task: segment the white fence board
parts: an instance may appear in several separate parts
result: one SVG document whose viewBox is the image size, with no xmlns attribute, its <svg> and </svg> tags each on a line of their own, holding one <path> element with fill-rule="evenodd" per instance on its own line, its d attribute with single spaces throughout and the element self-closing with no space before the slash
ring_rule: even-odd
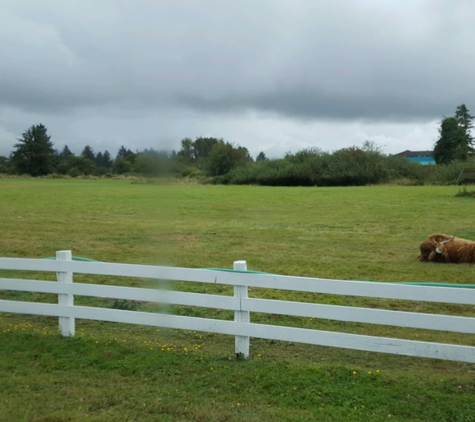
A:
<svg viewBox="0 0 475 422">
<path fill-rule="evenodd" d="M 443 315 L 385 310 L 361 308 L 348 306 L 326 305 L 318 304 L 249 298 L 242 300 L 242 309 L 247 311 L 315 318 L 352 322 L 369 323 L 379 325 L 387 325 L 403 327 L 445 331 L 475 334 L 475 318 Z"/>
<path fill-rule="evenodd" d="M 315 330 L 255 324 L 250 324 L 253 326 L 248 331 L 249 335 L 253 337 L 305 343 L 317 345 L 337 347 L 364 351 L 379 352 L 402 355 L 433 358 L 447 360 L 454 360 L 475 363 L 475 347 L 406 340 L 350 334 Z"/>
<path fill-rule="evenodd" d="M 162 304 L 172 304 L 216 308 L 231 310 L 240 310 L 240 299 L 227 296 L 171 291 L 156 289 L 139 288 L 79 283 L 66 284 L 48 281 L 13 279 L 0 278 L 0 290 L 10 290 L 42 293 L 63 294 L 70 294 L 83 296 L 132 300 L 157 303 Z"/>
<path fill-rule="evenodd" d="M 344 348 L 364 351 L 388 353 L 400 355 L 433 358 L 445 360 L 455 360 L 464 362 L 475 363 L 475 347 L 379 337 L 288 327 L 228 321 L 150 313 L 76 306 L 72 307 L 52 304 L 40 304 L 36 303 L 4 301 L 0 301 L 0 311 L 5 312 L 15 312 L 56 316 L 65 316 L 86 319 L 137 324 L 175 329 L 182 329 L 240 336 L 247 336 L 268 339 Z"/>
</svg>

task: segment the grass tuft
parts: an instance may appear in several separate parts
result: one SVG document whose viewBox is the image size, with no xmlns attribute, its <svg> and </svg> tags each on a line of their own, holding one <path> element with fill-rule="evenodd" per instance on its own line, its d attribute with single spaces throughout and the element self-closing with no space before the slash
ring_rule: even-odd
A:
<svg viewBox="0 0 475 422">
<path fill-rule="evenodd" d="M 475 197 L 475 190 L 467 190 L 467 188 L 466 186 L 462 186 L 464 187 L 458 191 L 455 195 L 455 197 Z"/>
</svg>

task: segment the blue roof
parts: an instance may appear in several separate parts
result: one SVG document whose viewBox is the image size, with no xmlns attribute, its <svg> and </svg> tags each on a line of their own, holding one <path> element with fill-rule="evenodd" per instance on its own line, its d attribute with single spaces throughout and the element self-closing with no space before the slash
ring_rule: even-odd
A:
<svg viewBox="0 0 475 422">
<path fill-rule="evenodd" d="M 423 165 L 434 164 L 435 164 L 435 160 L 430 156 L 419 156 L 417 157 L 407 157 L 412 161 L 417 162 Z"/>
</svg>

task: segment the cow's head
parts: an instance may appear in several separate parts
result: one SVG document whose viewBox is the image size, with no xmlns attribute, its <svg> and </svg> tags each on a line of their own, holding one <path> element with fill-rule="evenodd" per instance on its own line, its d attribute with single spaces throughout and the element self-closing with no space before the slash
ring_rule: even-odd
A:
<svg viewBox="0 0 475 422">
<path fill-rule="evenodd" d="M 445 250 L 445 244 L 452 241 L 456 236 L 449 237 L 445 235 L 440 235 L 438 234 L 429 236 L 427 240 L 423 242 L 420 246 L 420 254 L 417 260 L 424 262 L 432 261 L 439 262 L 448 262 L 448 257 Z"/>
<path fill-rule="evenodd" d="M 452 236 L 450 239 L 442 241 L 436 243 L 436 247 L 434 251 L 437 254 L 441 255 L 444 253 L 445 249 L 445 245 L 453 240 L 454 240 L 455 236 Z"/>
</svg>

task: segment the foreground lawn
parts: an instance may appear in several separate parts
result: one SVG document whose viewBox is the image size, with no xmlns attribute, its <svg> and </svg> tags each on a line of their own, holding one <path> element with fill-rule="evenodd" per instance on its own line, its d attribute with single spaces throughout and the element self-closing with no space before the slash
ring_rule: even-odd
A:
<svg viewBox="0 0 475 422">
<path fill-rule="evenodd" d="M 0 421 L 290 421 L 304 420 L 355 421 L 360 420 L 475 421 L 475 365 L 420 359 L 251 339 L 251 357 L 247 362 L 233 357 L 233 338 L 202 333 L 172 331 L 129 325 L 77 321 L 77 338 L 63 340 L 58 334 L 56 318 L 0 314 Z M 473 198 L 456 198 L 457 187 L 407 187 L 385 186 L 345 188 L 288 188 L 133 184 L 128 180 L 88 180 L 0 179 L 0 256 L 50 258 L 56 250 L 71 249 L 74 255 L 103 261 L 170 265 L 202 268 L 231 267 L 234 260 L 247 260 L 249 269 L 274 273 L 357 280 L 474 283 L 475 268 L 470 265 L 434 265 L 417 263 L 418 246 L 429 233 L 440 232 L 475 239 L 473 224 Z M 252 321 L 300 326 L 376 335 L 406 337 L 475 345 L 472 336 L 410 330 L 255 314 Z M 273 291 L 253 291 L 251 295 L 276 298 L 473 316 L 473 307 L 371 300 Z M 75 281 L 129 285 L 153 285 L 152 281 L 75 276 Z M 231 313 L 176 306 L 174 313 L 231 319 Z M 230 293 L 226 287 L 179 283 L 174 288 L 193 291 Z M 111 307 L 111 302 L 77 297 L 76 303 Z M 26 295 L 4 292 L 0 297 L 26 300 Z M 35 299 L 55 302 L 55 297 L 35 295 Z M 35 278 L 54 278 L 54 274 L 34 274 Z M 148 305 L 137 304 L 139 310 Z"/>
<path fill-rule="evenodd" d="M 238 360 L 222 350 L 232 350 L 232 338 L 189 332 L 172 333 L 137 327 L 127 327 L 111 324 L 77 325 L 85 329 L 75 338 L 65 339 L 50 331 L 32 331 L 37 322 L 24 317 L 24 322 L 8 333 L 0 333 L 0 381 L 2 386 L 0 420 L 5 421 L 312 421 L 365 421 L 369 420 L 418 421 L 472 421 L 475 414 L 473 367 L 445 362 L 389 356 L 253 340 L 254 353 L 248 361 Z"/>
</svg>

